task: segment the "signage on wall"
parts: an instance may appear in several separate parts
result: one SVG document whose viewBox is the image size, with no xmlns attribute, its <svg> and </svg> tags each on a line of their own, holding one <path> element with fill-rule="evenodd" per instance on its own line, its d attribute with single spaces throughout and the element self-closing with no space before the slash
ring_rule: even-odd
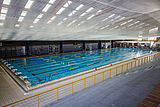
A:
<svg viewBox="0 0 160 107">
<path fill-rule="evenodd" d="M 0 42 L 0 46 L 2 46 L 2 42 Z"/>
</svg>

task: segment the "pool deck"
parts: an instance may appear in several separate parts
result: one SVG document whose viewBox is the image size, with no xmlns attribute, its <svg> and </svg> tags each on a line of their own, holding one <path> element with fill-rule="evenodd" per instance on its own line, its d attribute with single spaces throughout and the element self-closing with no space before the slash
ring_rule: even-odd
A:
<svg viewBox="0 0 160 107">
<path fill-rule="evenodd" d="M 160 59 L 156 60 L 154 60 L 154 61 L 150 63 L 129 71 L 128 73 L 125 73 L 118 76 L 97 84 L 79 92 L 72 95 L 67 96 L 63 98 L 58 101 L 56 101 L 45 106 L 46 107 L 137 107 L 154 88 L 156 85 L 160 83 L 160 64 L 159 66 Z"/>
</svg>

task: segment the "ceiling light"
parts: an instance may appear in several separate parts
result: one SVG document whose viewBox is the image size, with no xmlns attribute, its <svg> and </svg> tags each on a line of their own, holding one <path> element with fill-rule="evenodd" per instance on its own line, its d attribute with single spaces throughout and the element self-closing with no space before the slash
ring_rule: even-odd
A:
<svg viewBox="0 0 160 107">
<path fill-rule="evenodd" d="M 81 4 L 74 10 L 79 10 L 85 5 Z"/>
<path fill-rule="evenodd" d="M 3 0 L 3 4 L 8 5 L 10 5 L 11 0 Z"/>
<path fill-rule="evenodd" d="M 28 11 L 22 11 L 21 16 L 26 16 L 27 12 Z"/>
<path fill-rule="evenodd" d="M 39 17 L 39 19 L 43 17 L 44 14 L 40 13 L 37 17 L 38 19 Z"/>
<path fill-rule="evenodd" d="M 0 14 L 0 20 L 5 20 L 6 16 L 6 14 Z"/>
<path fill-rule="evenodd" d="M 0 26 L 3 26 L 4 24 L 5 23 L 1 23 L 0 21 Z"/>
<path fill-rule="evenodd" d="M 47 12 L 48 10 L 51 6 L 52 5 L 48 4 L 43 8 L 42 12 Z"/>
<path fill-rule="evenodd" d="M 60 14 L 66 9 L 62 7 L 56 14 Z"/>
<path fill-rule="evenodd" d="M 6 14 L 8 10 L 8 8 L 2 7 L 1 12 L 2 13 Z"/>
<path fill-rule="evenodd" d="M 87 10 L 86 11 L 87 13 L 94 9 L 92 6 L 91 8 L 90 8 Z"/>
<path fill-rule="evenodd" d="M 18 20 L 18 22 L 22 22 L 24 18 L 25 17 L 20 16 Z"/>
<path fill-rule="evenodd" d="M 30 0 L 28 0 L 28 1 L 25 6 L 26 9 L 30 9 L 34 1 Z"/>
<path fill-rule="evenodd" d="M 89 20 L 95 16 L 94 14 L 90 16 L 86 19 Z"/>
<path fill-rule="evenodd" d="M 18 24 L 16 24 L 15 27 L 20 27 L 20 25 Z"/>
<path fill-rule="evenodd" d="M 49 3 L 52 4 L 57 0 L 50 0 Z"/>
</svg>

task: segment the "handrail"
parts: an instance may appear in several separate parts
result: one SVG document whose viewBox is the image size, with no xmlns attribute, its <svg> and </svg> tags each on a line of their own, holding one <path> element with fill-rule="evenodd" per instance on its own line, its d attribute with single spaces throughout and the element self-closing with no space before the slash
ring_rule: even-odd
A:
<svg viewBox="0 0 160 107">
<path fill-rule="evenodd" d="M 4 107 L 12 105 L 25 100 L 32 98 L 36 96 L 37 96 L 38 100 L 37 99 L 38 105 L 38 107 L 39 107 L 39 102 L 40 104 L 39 100 L 40 102 L 39 98 L 39 94 L 40 95 L 44 93 L 51 92 L 49 91 L 56 90 L 57 88 L 57 102 L 59 98 L 58 97 L 58 89 L 62 87 L 72 84 L 72 95 L 74 92 L 73 87 L 74 83 L 78 82 L 79 81 L 84 80 L 84 90 L 86 87 L 86 79 L 92 77 L 94 77 L 94 86 L 96 83 L 95 79 L 96 81 L 96 76 L 99 74 L 103 74 L 102 77 L 102 81 L 104 81 L 104 73 L 108 71 L 110 72 L 109 77 L 110 79 L 112 76 L 112 74 L 111 73 L 113 69 L 116 69 L 116 77 L 117 75 L 117 69 L 120 68 L 121 68 L 120 71 L 122 72 L 124 71 L 123 67 L 124 65 L 128 65 L 130 63 L 131 65 L 134 61 L 135 63 L 135 66 L 133 67 L 136 67 L 137 60 L 138 62 L 137 66 L 141 65 L 142 63 L 143 60 L 144 62 L 143 58 L 144 58 L 146 59 L 147 57 L 147 63 L 151 61 L 151 58 L 154 59 L 152 58 L 156 56 L 154 54 L 152 57 L 152 53 L 151 55 L 148 55 L 146 58 L 145 56 L 142 58 L 139 58 L 135 61 L 136 60 L 132 61 L 130 61 L 124 64 L 113 67 L 107 70 L 102 71 L 92 75 L 84 77 L 78 80 L 76 80 L 72 82 L 65 84 L 49 90 L 42 92 L 39 93 L 25 98 L 23 99 L 18 100 L 14 102 L 7 104 L 1 107 Z M 140 61 L 141 59 L 141 64 L 139 63 Z M 146 60 L 145 62 L 142 64 L 146 63 Z"/>
</svg>

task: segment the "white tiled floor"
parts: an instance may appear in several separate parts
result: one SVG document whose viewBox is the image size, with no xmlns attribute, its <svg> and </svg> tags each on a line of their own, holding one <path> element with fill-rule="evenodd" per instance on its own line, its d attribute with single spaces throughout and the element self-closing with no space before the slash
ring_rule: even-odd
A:
<svg viewBox="0 0 160 107">
<path fill-rule="evenodd" d="M 0 68 L 0 105 L 3 105 L 8 103 L 19 99 L 25 97 L 23 93 L 16 85 L 11 78 L 9 78 L 7 74 L 3 71 L 1 67 Z"/>
</svg>

